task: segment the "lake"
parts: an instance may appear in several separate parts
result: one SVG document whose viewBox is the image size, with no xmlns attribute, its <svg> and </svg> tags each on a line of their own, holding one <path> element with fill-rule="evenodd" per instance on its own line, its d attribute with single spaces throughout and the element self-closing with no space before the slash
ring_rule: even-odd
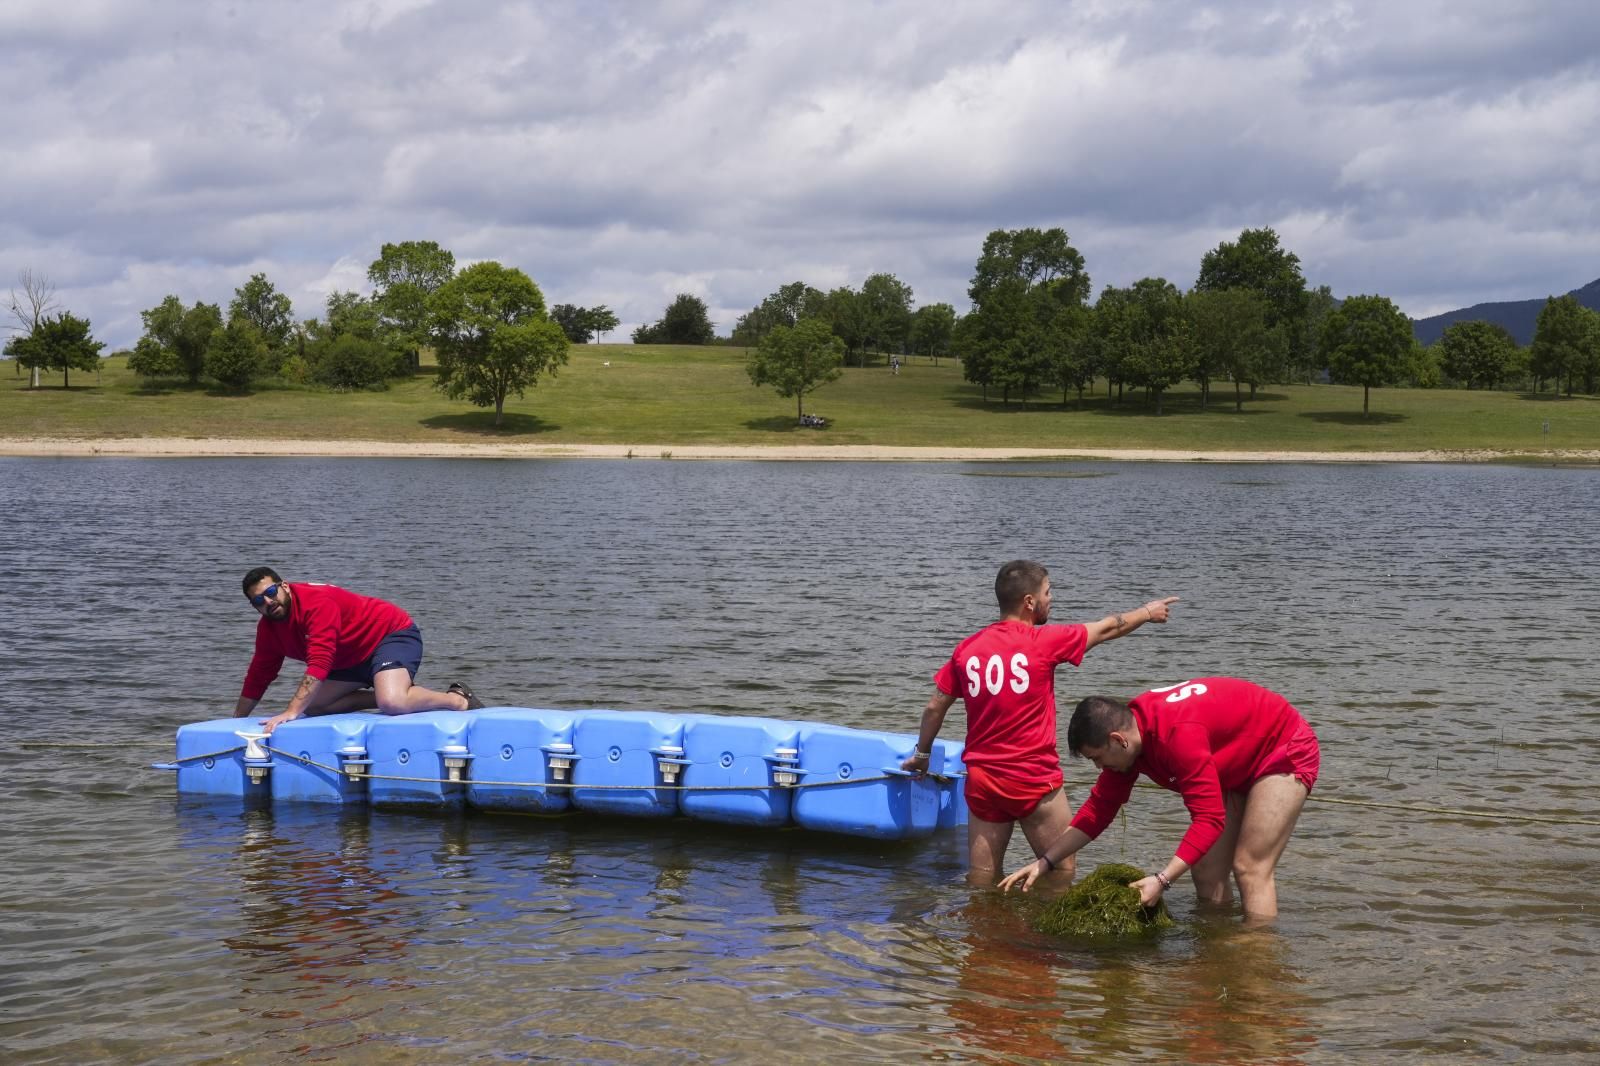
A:
<svg viewBox="0 0 1600 1066">
<path fill-rule="evenodd" d="M 1600 1015 L 1591 984 L 1600 961 L 1600 580 L 1600 469 L 1510 466 L 772 463 L 649 461 L 0 459 L 0 771 L 0 1060 L 20 1062 L 809 1061 L 813 1060 L 1338 1062 L 1404 1059 L 1590 1062 L 1600 1055 Z M 427 640 L 421 683 L 468 682 L 490 703 L 750 714 L 910 732 L 954 642 L 994 618 L 993 572 L 1012 557 L 1035 557 L 1052 568 L 1056 621 L 1089 620 L 1159 595 L 1180 595 L 1173 621 L 1101 647 L 1056 676 L 1059 706 L 1218 672 L 1243 676 L 1288 695 L 1322 738 L 1323 774 L 1278 873 L 1282 918 L 1267 931 L 1197 912 L 1187 880 L 1169 897 L 1179 928 L 1152 944 L 1086 948 L 1031 933 L 1032 902 L 966 887 L 963 832 L 902 844 L 686 824 L 239 807 L 178 801 L 166 761 L 178 725 L 230 713 L 254 633 L 238 580 L 254 564 L 392 599 L 413 613 Z M 1109 860 L 1157 869 L 1188 823 L 1176 795 L 1140 789 L 1118 823 L 1079 857 L 1083 872 Z M 1068 758 L 1067 786 L 1081 802 L 1093 768 Z M 1545 816 L 1545 823 L 1451 814 L 1462 809 Z M 263 706 L 280 709 L 292 686 L 281 679 Z M 1030 858 L 1018 833 L 1011 868 Z"/>
</svg>

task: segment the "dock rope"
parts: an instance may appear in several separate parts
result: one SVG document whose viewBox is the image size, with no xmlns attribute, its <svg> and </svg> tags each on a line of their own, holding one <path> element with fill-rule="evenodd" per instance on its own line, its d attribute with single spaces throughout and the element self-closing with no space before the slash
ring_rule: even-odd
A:
<svg viewBox="0 0 1600 1066">
<path fill-rule="evenodd" d="M 427 784 L 470 784 L 492 787 L 604 790 L 662 790 L 686 792 L 751 791 L 795 791 L 811 788 L 833 787 L 895 779 L 895 775 L 884 774 L 817 781 L 803 781 L 787 786 L 772 784 L 724 785 L 610 784 L 582 784 L 575 782 L 540 782 L 469 779 L 453 782 L 446 778 L 376 774 L 364 771 L 349 772 L 266 744 L 270 753 L 343 777 Z M 1518 822 L 1550 825 L 1600 827 L 1600 819 L 1576 817 L 1512 813 L 1449 807 L 1394 803 L 1336 797 L 1314 792 L 1310 799 L 1322 803 L 1490 822 Z M 174 761 L 181 763 L 221 757 L 245 750 L 245 744 L 212 752 L 181 756 Z M 930 774 L 924 776 L 942 784 L 953 780 L 950 776 Z M 1160 789 L 1155 783 L 1140 781 L 1137 788 Z"/>
</svg>

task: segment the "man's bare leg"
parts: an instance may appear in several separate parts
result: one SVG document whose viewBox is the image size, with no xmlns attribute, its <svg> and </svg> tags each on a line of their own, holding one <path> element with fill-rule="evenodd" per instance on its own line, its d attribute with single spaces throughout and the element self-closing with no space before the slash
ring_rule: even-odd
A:
<svg viewBox="0 0 1600 1066">
<path fill-rule="evenodd" d="M 969 813 L 968 826 L 969 854 L 968 883 L 980 887 L 990 887 L 997 883 L 1003 871 L 1004 857 L 1013 832 L 1014 822 L 992 822 L 984 820 Z"/>
<path fill-rule="evenodd" d="M 403 667 L 396 667 L 375 674 L 373 688 L 375 693 L 377 710 L 386 715 L 401 715 L 431 710 L 467 710 L 466 697 L 450 693 L 438 692 L 413 684 L 408 670 Z"/>
<path fill-rule="evenodd" d="M 1308 795 L 1306 786 L 1291 774 L 1277 774 L 1255 780 L 1248 791 L 1233 859 L 1233 872 L 1238 884 L 1247 922 L 1271 921 L 1278 913 L 1274 870 L 1286 847 Z"/>
<path fill-rule="evenodd" d="M 1061 838 L 1070 826 L 1073 812 L 1064 788 L 1058 787 L 1046 796 L 1033 811 L 1020 822 L 1023 832 L 1035 856 L 1042 855 L 1047 847 Z M 1040 879 L 1038 885 L 1048 891 L 1063 889 L 1071 884 L 1075 877 L 1077 857 L 1075 853 L 1055 865 L 1055 869 Z"/>
<path fill-rule="evenodd" d="M 1233 896 L 1231 880 L 1233 868 L 1233 858 L 1245 807 L 1245 795 L 1234 792 L 1224 792 L 1225 824 L 1222 834 L 1206 853 L 1191 868 L 1190 873 L 1198 898 L 1204 903 L 1225 906 L 1231 904 Z"/>
<path fill-rule="evenodd" d="M 372 691 L 358 682 L 323 680 L 318 685 L 311 704 L 304 709 L 305 716 L 310 717 L 373 708 L 376 704 Z"/>
</svg>

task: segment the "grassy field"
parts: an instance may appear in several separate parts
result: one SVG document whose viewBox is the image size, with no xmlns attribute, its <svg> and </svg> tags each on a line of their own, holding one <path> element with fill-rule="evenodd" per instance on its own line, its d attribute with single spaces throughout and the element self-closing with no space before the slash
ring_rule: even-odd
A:
<svg viewBox="0 0 1600 1066">
<path fill-rule="evenodd" d="M 524 441 L 536 443 L 952 446 L 957 447 L 1106 448 L 1343 452 L 1489 449 L 1510 452 L 1600 448 L 1600 398 L 1451 390 L 1373 389 L 1371 417 L 1363 418 L 1360 388 L 1321 385 L 1270 387 L 1236 414 L 1230 385 L 1216 390 L 1205 412 L 1193 385 L 1169 392 L 1162 417 L 1132 393 L 1119 405 L 1107 400 L 1104 387 L 1079 410 L 1055 397 L 1005 405 L 962 380 L 958 364 L 914 359 L 896 375 L 882 364 L 846 369 L 841 379 L 806 399 L 806 408 L 830 420 L 825 430 L 797 427 L 795 402 L 749 384 L 742 348 L 590 345 L 573 347 L 569 365 L 521 399 L 508 400 L 503 427 L 493 428 L 493 412 L 444 398 L 427 371 L 381 392 L 340 393 L 272 384 L 240 396 L 184 386 L 148 389 L 115 358 L 97 374 L 74 373 L 70 391 L 49 375 L 38 391 L 0 362 L 0 438 L 91 438 L 135 437 L 333 439 L 396 441 Z"/>
</svg>

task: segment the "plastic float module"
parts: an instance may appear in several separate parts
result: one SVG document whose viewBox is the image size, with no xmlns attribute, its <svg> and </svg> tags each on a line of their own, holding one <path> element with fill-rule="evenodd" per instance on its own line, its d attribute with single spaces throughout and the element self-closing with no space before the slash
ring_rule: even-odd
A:
<svg viewBox="0 0 1600 1066">
<path fill-rule="evenodd" d="M 254 730 L 254 720 L 230 718 L 187 724 L 177 732 L 175 769 L 178 793 L 263 804 L 365 804 L 386 808 L 467 809 L 544 814 L 583 813 L 645 818 L 684 817 L 714 823 L 770 827 L 788 826 L 881 839 L 907 839 L 966 824 L 960 742 L 935 741 L 929 775 L 911 775 L 899 767 L 915 748 L 916 735 L 763 718 L 596 709 L 570 710 L 497 707 L 470 712 L 429 712 L 396 717 L 357 713 L 305 718 L 283 724 L 269 737 Z"/>
</svg>

